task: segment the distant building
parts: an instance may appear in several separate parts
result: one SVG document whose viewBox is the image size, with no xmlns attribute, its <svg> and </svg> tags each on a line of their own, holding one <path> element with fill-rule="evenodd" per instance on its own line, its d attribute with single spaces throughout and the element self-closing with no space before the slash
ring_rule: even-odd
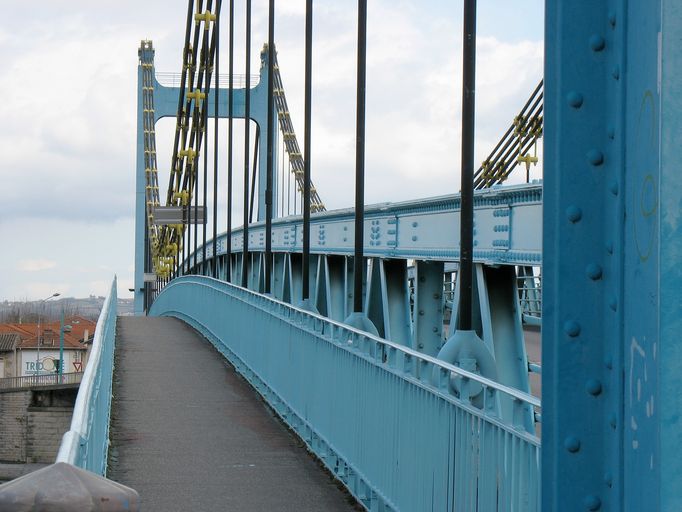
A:
<svg viewBox="0 0 682 512">
<path fill-rule="evenodd" d="M 21 343 L 21 339 L 19 335 L 15 333 L 4 333 L 0 335 L 0 378 L 11 377 L 16 376 L 16 362 L 17 348 Z"/>
<path fill-rule="evenodd" d="M 60 363 L 60 322 L 50 322 L 38 324 L 20 324 L 14 323 L 0 324 L 0 356 L 5 367 L 0 366 L 0 377 L 39 375 L 57 373 L 61 363 L 63 373 L 81 372 L 85 369 L 96 323 L 80 316 L 72 316 L 64 319 L 64 360 Z"/>
</svg>

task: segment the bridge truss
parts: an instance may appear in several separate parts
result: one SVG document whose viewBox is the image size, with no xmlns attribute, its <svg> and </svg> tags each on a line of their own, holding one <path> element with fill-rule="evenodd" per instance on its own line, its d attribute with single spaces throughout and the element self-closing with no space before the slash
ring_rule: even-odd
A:
<svg viewBox="0 0 682 512">
<path fill-rule="evenodd" d="M 542 415 L 538 398 L 530 396 L 529 371 L 540 371 L 538 362 L 528 362 L 523 330 L 524 322 L 539 323 L 541 246 L 542 186 L 535 184 L 498 188 L 517 167 L 537 164 L 537 141 L 542 135 L 542 82 L 537 87 L 509 129 L 477 171 L 475 207 L 475 328 L 483 342 L 448 361 L 437 359 L 457 322 L 460 197 L 452 196 L 366 207 L 363 224 L 365 233 L 362 264 L 356 263 L 355 209 L 327 212 L 313 184 L 307 204 L 313 215 L 308 225 L 305 215 L 263 219 L 267 197 L 259 195 L 259 221 L 206 238 L 199 242 L 201 211 L 207 207 L 207 170 L 206 137 L 209 117 L 251 118 L 258 126 L 253 172 L 244 178 L 254 201 L 257 178 L 260 190 L 266 189 L 265 149 L 269 134 L 280 131 L 297 192 L 305 190 L 306 163 L 295 135 L 276 55 L 267 44 L 261 54 L 261 75 L 253 89 L 248 69 L 241 89 L 236 89 L 230 74 L 227 91 L 211 86 L 216 63 L 218 7 L 208 3 L 204 12 L 200 3 L 188 11 L 182 73 L 171 87 L 162 85 L 154 77 L 152 43 L 144 41 L 140 53 L 143 112 L 146 116 L 144 144 L 147 208 L 145 223 L 138 223 L 138 235 L 146 230 L 148 265 L 156 279 L 145 287 L 144 309 L 153 314 L 170 314 L 182 318 L 207 336 L 237 367 L 367 508 L 421 510 L 428 501 L 461 511 L 481 506 L 539 511 L 539 439 L 536 433 Z M 409 497 L 398 490 L 409 489 L 410 472 L 381 476 L 379 458 L 371 464 L 316 419 L 301 412 L 318 404 L 297 402 L 288 377 L 280 384 L 230 333 L 277 339 L 282 333 L 252 329 L 268 318 L 284 322 L 296 337 L 309 336 L 335 352 L 334 343 L 356 340 L 344 348 L 352 363 L 344 380 L 352 379 L 363 359 L 409 389 L 423 389 L 410 407 L 418 408 L 427 395 L 451 409 L 450 425 L 433 447 L 433 456 L 423 459 L 428 471 L 453 472 L 453 480 L 429 479 Z M 159 224 L 158 217 L 164 213 L 159 201 L 153 123 L 174 113 L 177 120 L 166 206 L 182 210 L 182 222 Z M 361 278 L 362 329 L 370 329 L 372 336 L 343 324 L 356 310 L 357 272 Z M 454 434 L 457 443 L 471 447 L 441 459 L 439 446 Z M 311 357 L 303 344 L 289 347 L 297 359 Z M 215 307 L 235 314 L 229 330 Z M 277 119 L 267 117 L 269 85 Z M 367 425 L 366 442 L 376 444 L 375 426 Z M 331 394 L 329 403 L 353 403 L 352 399 Z M 284 346 L 262 347 L 257 350 L 275 354 Z M 370 390 L 389 384 L 368 378 Z M 247 294 L 229 283 L 240 284 L 255 293 Z M 487 453 L 491 442 L 498 443 L 500 450 Z M 251 317 L 243 332 L 236 324 Z M 387 414 L 400 405 L 399 401 L 388 404 Z M 256 294 L 270 292 L 264 303 Z M 240 313 L 244 300 L 252 305 Z M 464 458 L 475 467 L 465 470 Z M 205 174 L 199 172 L 202 153 Z M 255 156 L 260 155 L 257 176 Z M 307 380 L 305 386 L 319 386 Z"/>
</svg>

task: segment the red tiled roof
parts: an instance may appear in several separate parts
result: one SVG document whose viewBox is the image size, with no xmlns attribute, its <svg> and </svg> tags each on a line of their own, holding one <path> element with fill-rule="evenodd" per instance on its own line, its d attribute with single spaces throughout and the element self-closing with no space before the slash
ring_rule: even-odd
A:
<svg viewBox="0 0 682 512">
<path fill-rule="evenodd" d="M 96 323 L 79 316 L 72 316 L 64 319 L 64 325 L 70 325 L 72 329 L 64 332 L 64 344 L 65 348 L 78 349 L 85 349 L 86 345 L 83 341 L 86 329 L 88 332 L 88 337 L 92 339 L 95 329 Z M 39 332 L 39 328 L 38 324 L 23 324 L 9 323 L 7 324 L 0 324 L 0 334 L 5 333 L 15 333 L 19 335 L 21 339 L 21 343 L 16 347 L 20 349 L 36 348 Z M 47 346 L 59 346 L 59 341 L 60 321 L 55 322 L 40 323 L 40 330 L 42 331 L 43 341 L 42 347 Z"/>
</svg>

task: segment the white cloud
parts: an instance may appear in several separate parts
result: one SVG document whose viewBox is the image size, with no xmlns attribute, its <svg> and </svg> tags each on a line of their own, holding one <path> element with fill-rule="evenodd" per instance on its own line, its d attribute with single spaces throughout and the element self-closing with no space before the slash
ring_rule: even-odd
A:
<svg viewBox="0 0 682 512">
<path fill-rule="evenodd" d="M 58 293 L 64 297 L 69 296 L 70 291 L 72 288 L 70 284 L 65 282 L 56 282 L 32 281 L 25 284 L 26 295 L 22 297 L 17 295 L 17 298 L 26 298 L 30 300 L 36 300 L 48 297 L 54 293 Z"/>
<path fill-rule="evenodd" d="M 45 259 L 30 259 L 28 260 L 21 260 L 17 266 L 18 270 L 29 272 L 36 272 L 54 268 L 57 264 L 56 262 L 51 260 Z"/>
</svg>

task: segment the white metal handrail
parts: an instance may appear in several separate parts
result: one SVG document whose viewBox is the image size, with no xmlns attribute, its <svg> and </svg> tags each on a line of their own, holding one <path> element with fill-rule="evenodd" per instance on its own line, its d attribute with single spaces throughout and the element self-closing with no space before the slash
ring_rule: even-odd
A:
<svg viewBox="0 0 682 512">
<path fill-rule="evenodd" d="M 106 460 L 108 448 L 108 436 L 111 393 L 117 300 L 116 278 L 115 276 L 97 322 L 89 361 L 84 373 L 75 404 L 70 430 L 64 434 L 55 462 L 66 462 L 103 475 L 106 471 Z"/>
<path fill-rule="evenodd" d="M 56 374 L 48 374 L 12 377 L 0 378 L 0 391 L 4 391 L 20 389 L 48 386 L 80 384 L 84 372 L 71 372 L 60 375 Z"/>
</svg>

